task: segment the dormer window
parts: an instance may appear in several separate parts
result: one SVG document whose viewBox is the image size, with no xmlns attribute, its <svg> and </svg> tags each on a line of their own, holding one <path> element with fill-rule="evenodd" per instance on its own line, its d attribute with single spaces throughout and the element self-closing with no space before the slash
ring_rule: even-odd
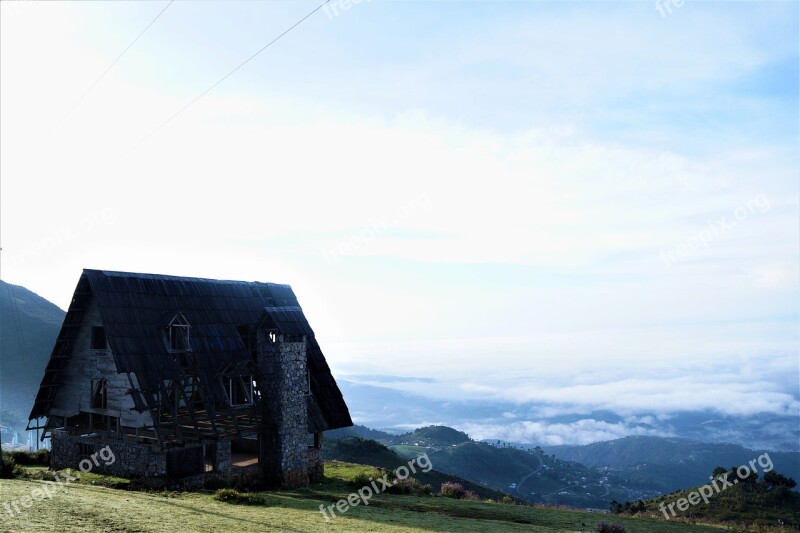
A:
<svg viewBox="0 0 800 533">
<path fill-rule="evenodd" d="M 190 351 L 190 325 L 183 315 L 179 312 L 172 320 L 169 324 L 166 332 L 168 345 L 170 352 L 183 352 Z"/>
</svg>

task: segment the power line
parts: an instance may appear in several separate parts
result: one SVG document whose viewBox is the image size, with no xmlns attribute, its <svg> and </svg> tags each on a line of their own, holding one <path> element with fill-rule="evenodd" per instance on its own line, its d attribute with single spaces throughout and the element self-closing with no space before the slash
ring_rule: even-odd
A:
<svg viewBox="0 0 800 533">
<path fill-rule="evenodd" d="M 331 0 L 325 0 L 324 2 L 300 19 L 286 30 L 270 41 L 224 76 L 209 87 L 167 119 L 136 143 L 127 153 L 129 153 L 137 148 L 148 139 L 196 102 L 237 71 L 273 44 L 279 40 L 314 14 Z"/>
<path fill-rule="evenodd" d="M 103 72 L 91 85 L 71 107 L 64 116 L 62 120 L 68 116 L 84 99 L 126 53 L 158 19 L 172 4 L 175 0 L 170 0 L 169 2 L 156 16 L 136 37 Z"/>
</svg>

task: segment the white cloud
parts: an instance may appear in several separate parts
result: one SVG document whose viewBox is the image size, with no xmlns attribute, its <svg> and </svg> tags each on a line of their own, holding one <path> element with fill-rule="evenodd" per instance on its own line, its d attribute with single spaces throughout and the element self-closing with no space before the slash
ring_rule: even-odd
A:
<svg viewBox="0 0 800 533">
<path fill-rule="evenodd" d="M 394 40 L 380 38 L 366 51 L 361 38 L 381 25 L 350 30 L 356 22 L 397 13 L 432 19 L 449 4 L 405 12 L 402 3 L 374 4 L 317 25 L 247 67 L 131 152 L 138 141 L 239 60 L 262 35 L 263 18 L 247 16 L 269 5 L 182 4 L 180 16 L 162 19 L 74 112 L 62 120 L 63 113 L 153 15 L 147 5 L 28 3 L 9 15 L 9 2 L 2 2 L 2 76 L 3 276 L 65 306 L 83 267 L 285 282 L 293 284 L 336 371 L 434 378 L 437 384 L 400 381 L 381 385 L 435 397 L 484 398 L 544 403 L 545 413 L 585 413 L 600 407 L 633 416 L 710 408 L 728 414 L 797 412 L 798 211 L 796 154 L 785 151 L 796 135 L 762 136 L 748 121 L 782 115 L 767 98 L 736 97 L 736 81 L 796 53 L 794 33 L 758 31 L 786 19 L 786 7 L 688 5 L 671 20 L 662 20 L 651 6 L 588 6 L 566 10 L 541 4 L 503 6 L 518 11 L 470 21 L 485 31 L 436 30 L 399 58 Z M 756 213 L 677 264 L 665 266 L 658 252 L 681 244 L 759 194 L 770 200 L 769 212 Z M 718 134 L 693 147 L 699 130 L 676 119 L 689 115 L 717 123 Z M 228 46 L 199 57 L 211 28 Z M 203 16 L 230 10 L 232 33 Z M 81 215 L 111 212 L 114 219 L 83 227 Z M 371 227 L 389 219 L 394 227 L 364 240 Z M 178 42 L 169 39 L 172 24 L 186 24 Z M 614 433 L 619 428 L 586 426 L 581 431 Z M 357 242 L 330 262 L 325 253 Z M 723 133 L 748 130 L 728 143 Z M 50 245 L 66 229 L 70 236 Z"/>
<path fill-rule="evenodd" d="M 494 439 L 523 443 L 533 443 L 538 445 L 553 446 L 568 444 L 588 444 L 593 442 L 617 439 L 631 435 L 672 436 L 671 433 L 661 430 L 630 425 L 626 423 L 612 423 L 588 418 L 569 423 L 552 423 L 537 421 L 522 421 L 499 425 L 469 423 L 460 425 L 458 429 L 468 434 L 475 440 Z"/>
</svg>

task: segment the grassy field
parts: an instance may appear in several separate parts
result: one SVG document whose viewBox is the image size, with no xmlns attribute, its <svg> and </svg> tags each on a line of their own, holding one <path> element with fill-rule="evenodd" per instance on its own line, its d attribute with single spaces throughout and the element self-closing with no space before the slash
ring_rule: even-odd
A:
<svg viewBox="0 0 800 533">
<path fill-rule="evenodd" d="M 318 509 L 321 504 L 330 505 L 356 489 L 350 482 L 357 474 L 372 471 L 370 467 L 330 462 L 326 467 L 326 479 L 322 482 L 296 491 L 273 491 L 257 493 L 258 505 L 244 505 L 217 501 L 211 493 L 149 493 L 109 488 L 96 484 L 109 481 L 87 475 L 33 504 L 14 517 L 9 517 L 6 506 L 20 501 L 45 486 L 43 481 L 26 479 L 0 480 L 0 531 L 43 532 L 184 532 L 259 532 L 354 531 L 385 532 L 458 531 L 481 532 L 517 531 L 536 532 L 564 532 L 593 531 L 596 523 L 603 520 L 622 523 L 628 533 L 722 531 L 715 528 L 672 522 L 610 517 L 604 515 L 567 510 L 456 500 L 440 497 L 420 497 L 383 494 L 372 499 L 369 506 L 360 505 L 327 522 Z"/>
</svg>

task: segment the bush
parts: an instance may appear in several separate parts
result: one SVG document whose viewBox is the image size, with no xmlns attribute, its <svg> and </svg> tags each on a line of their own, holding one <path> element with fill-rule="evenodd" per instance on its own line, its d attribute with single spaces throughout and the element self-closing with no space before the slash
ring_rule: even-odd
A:
<svg viewBox="0 0 800 533">
<path fill-rule="evenodd" d="M 459 483 L 450 482 L 442 483 L 440 490 L 440 495 L 446 497 L 457 499 L 461 499 L 465 495 L 465 490 L 463 486 Z"/>
<path fill-rule="evenodd" d="M 234 489 L 227 488 L 223 488 L 216 491 L 213 498 L 219 501 L 228 502 L 232 502 L 239 501 L 243 495 L 238 491 Z"/>
<path fill-rule="evenodd" d="M 385 491 L 392 494 L 408 495 L 413 493 L 415 485 L 420 485 L 414 478 L 406 478 L 404 479 L 398 479 Z"/>
<path fill-rule="evenodd" d="M 14 451 L 7 454 L 16 464 L 29 466 L 30 465 L 34 465 L 49 466 L 50 460 L 50 454 L 48 449 L 41 449 L 35 452 L 21 451 Z"/>
<path fill-rule="evenodd" d="M 392 494 L 408 495 L 429 496 L 432 494 L 432 489 L 431 485 L 427 484 L 424 485 L 414 478 L 407 478 L 403 479 L 397 479 L 392 486 L 391 486 L 385 491 Z"/>
<path fill-rule="evenodd" d="M 6 479 L 10 479 L 14 477 L 14 473 L 16 465 L 15 461 L 9 456 L 3 458 L 3 463 L 1 468 L 0 466 L 0 478 Z"/>
<path fill-rule="evenodd" d="M 258 494 L 246 492 L 240 492 L 239 490 L 228 488 L 216 490 L 213 498 L 219 501 L 235 504 L 252 505 L 270 505 L 276 502 L 275 500 Z"/>
<path fill-rule="evenodd" d="M 362 487 L 370 485 L 371 481 L 374 479 L 374 475 L 369 475 L 365 472 L 361 472 L 354 477 L 350 483 L 354 486 L 358 487 Z"/>
<path fill-rule="evenodd" d="M 462 497 L 462 499 L 470 501 L 480 501 L 480 498 L 478 494 L 472 491 L 467 490 Z"/>
<path fill-rule="evenodd" d="M 507 496 L 503 496 L 502 501 L 503 504 L 513 504 L 514 502 L 513 498 L 511 496 L 505 495 Z"/>
<path fill-rule="evenodd" d="M 622 525 L 618 524 L 612 524 L 604 521 L 600 521 L 596 526 L 595 532 L 600 533 L 625 533 L 625 529 Z"/>
<path fill-rule="evenodd" d="M 51 454 L 49 449 L 42 448 L 34 453 L 36 458 L 37 464 L 44 466 L 50 466 L 51 458 Z"/>
</svg>

